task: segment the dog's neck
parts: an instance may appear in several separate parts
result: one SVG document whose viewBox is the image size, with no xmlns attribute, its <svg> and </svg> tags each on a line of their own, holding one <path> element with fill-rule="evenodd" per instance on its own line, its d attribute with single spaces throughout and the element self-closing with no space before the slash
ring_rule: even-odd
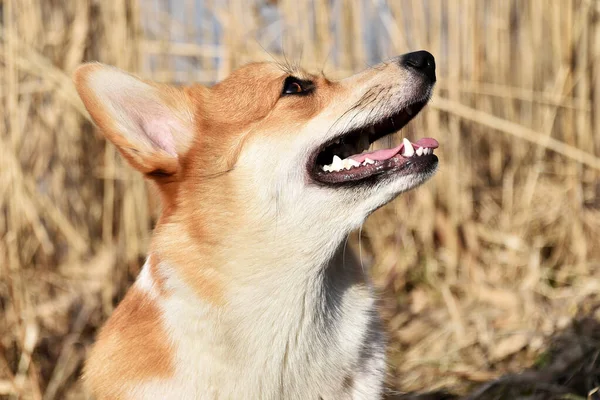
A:
<svg viewBox="0 0 600 400">
<path fill-rule="evenodd" d="M 158 226 L 150 259 L 160 265 L 159 274 L 166 274 L 158 291 L 165 293 L 159 302 L 165 311 L 166 328 L 173 334 L 172 340 L 183 350 L 178 354 L 182 365 L 195 365 L 200 355 L 197 344 L 200 340 L 211 352 L 211 359 L 228 360 L 227 371 L 242 380 L 249 376 L 246 371 L 260 371 L 260 377 L 251 383 L 272 390 L 275 383 L 296 382 L 279 388 L 282 398 L 290 398 L 295 389 L 307 393 L 315 389 L 314 382 L 319 381 L 334 369 L 341 383 L 348 367 L 358 362 L 356 358 L 363 354 L 363 339 L 378 329 L 371 288 L 360 264 L 341 238 L 318 239 L 311 235 L 299 237 L 279 231 L 277 236 L 265 236 L 252 229 L 244 230 L 224 228 L 231 235 L 230 240 L 194 241 L 195 246 L 191 246 L 179 226 Z M 172 229 L 181 235 L 171 237 L 180 246 L 176 257 L 171 257 L 172 253 L 161 239 Z M 307 237 L 311 237 L 310 246 L 302 243 Z"/>
<path fill-rule="evenodd" d="M 338 231 L 328 235 L 309 227 L 284 230 L 281 226 L 274 229 L 263 229 L 259 226 L 235 227 L 221 224 L 207 225 L 201 228 L 197 236 L 193 236 L 177 223 L 163 223 L 157 227 L 151 251 L 161 265 L 168 266 L 157 272 L 165 278 L 174 273 L 184 285 L 193 289 L 198 297 L 209 296 L 208 300 L 217 304 L 221 302 L 231 304 L 232 298 L 237 297 L 240 291 L 248 291 L 248 296 L 273 296 L 282 291 L 289 293 L 293 291 L 313 290 L 320 286 L 319 290 L 339 290 L 331 287 L 337 280 L 364 283 L 364 272 L 347 249 L 346 232 Z"/>
<path fill-rule="evenodd" d="M 197 242 L 195 248 L 184 244 L 177 258 L 169 258 L 169 251 L 161 251 L 161 246 L 155 246 L 154 252 L 163 267 L 159 273 L 171 275 L 162 280 L 165 294 L 176 299 L 178 317 L 171 316 L 180 321 L 188 321 L 190 331 L 185 337 L 193 338 L 203 333 L 194 331 L 194 319 L 212 322 L 220 334 L 233 339 L 232 351 L 239 356 L 260 353 L 260 349 L 253 346 L 272 346 L 272 352 L 265 355 L 271 362 L 285 352 L 288 345 L 302 347 L 293 351 L 302 353 L 334 348 L 336 352 L 340 335 L 347 335 L 358 321 L 370 320 L 374 302 L 370 285 L 362 267 L 346 244 L 345 238 L 311 238 L 310 245 L 306 245 L 306 233 L 302 238 L 280 232 L 274 237 L 270 231 L 268 238 L 253 230 L 249 232 L 239 231 L 224 242 L 217 241 Z M 157 239 L 167 232 L 167 226 L 157 228 Z M 184 243 L 186 239 L 180 234 L 178 239 Z M 175 231 L 182 232 L 175 226 L 171 226 Z M 354 341 L 363 336 L 357 334 Z M 320 343 L 327 338 L 328 344 Z M 274 365 L 273 371 L 280 369 Z"/>
<path fill-rule="evenodd" d="M 205 198 L 196 203 L 186 204 L 184 199 L 162 218 L 155 231 L 151 248 L 151 260 L 157 265 L 154 281 L 161 283 L 168 315 L 168 324 L 184 348 L 194 348 L 198 338 L 207 336 L 206 326 L 210 326 L 209 349 L 226 349 L 223 358 L 264 370 L 266 379 L 287 381 L 296 378 L 278 376 L 286 371 L 284 358 L 327 360 L 328 365 L 336 365 L 346 346 L 350 346 L 356 351 L 375 317 L 373 296 L 362 266 L 356 261 L 345 240 L 352 227 L 342 208 L 327 215 L 316 215 L 308 201 L 296 204 L 289 197 L 270 202 L 238 201 L 249 197 L 236 192 L 224 181 L 217 191 L 203 191 Z M 325 370 L 313 373 L 327 375 Z"/>
</svg>

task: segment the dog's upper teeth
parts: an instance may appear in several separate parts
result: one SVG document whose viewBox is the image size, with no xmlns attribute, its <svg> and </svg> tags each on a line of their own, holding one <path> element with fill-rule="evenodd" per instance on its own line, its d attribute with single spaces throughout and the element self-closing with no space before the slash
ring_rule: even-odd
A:
<svg viewBox="0 0 600 400">
<path fill-rule="evenodd" d="M 416 150 L 416 155 L 419 156 L 423 155 L 423 149 L 424 148 L 420 147 Z"/>
<path fill-rule="evenodd" d="M 403 141 L 404 147 L 401 155 L 405 157 L 412 157 L 415 153 L 415 151 L 411 143 L 408 139 L 404 138 Z"/>
</svg>

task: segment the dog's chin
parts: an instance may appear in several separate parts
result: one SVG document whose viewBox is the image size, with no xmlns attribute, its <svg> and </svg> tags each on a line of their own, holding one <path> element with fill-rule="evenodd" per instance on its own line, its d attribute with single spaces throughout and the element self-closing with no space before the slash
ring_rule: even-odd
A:
<svg viewBox="0 0 600 400">
<path fill-rule="evenodd" d="M 431 165 L 426 171 L 422 171 L 403 176 L 397 179 L 392 179 L 390 183 L 383 186 L 388 186 L 384 190 L 389 193 L 392 197 L 390 201 L 394 198 L 402 194 L 418 187 L 426 182 L 435 175 L 437 168 L 437 161 L 435 165 Z"/>
<path fill-rule="evenodd" d="M 430 179 L 436 172 L 438 168 L 438 159 L 436 155 L 431 155 L 412 160 L 404 165 L 399 173 L 393 170 L 386 176 L 382 177 L 378 186 L 380 190 L 391 193 L 396 196 L 416 188 Z"/>
<path fill-rule="evenodd" d="M 418 187 L 426 182 L 435 175 L 437 168 L 437 163 L 426 171 L 417 172 L 395 177 L 384 178 L 377 184 L 365 190 L 366 208 L 364 211 L 366 217 L 381 207 L 382 207 L 401 195 Z"/>
<path fill-rule="evenodd" d="M 343 236 L 359 228 L 371 214 L 403 194 L 417 188 L 433 177 L 437 170 L 437 165 L 422 172 L 416 172 L 403 175 L 391 175 L 380 179 L 374 185 L 367 185 L 345 186 L 332 193 L 331 189 L 321 187 L 317 190 L 321 193 L 320 200 L 316 203 L 323 207 L 318 207 L 319 211 L 314 209 L 309 212 L 319 216 L 322 225 L 323 214 L 335 210 L 334 215 L 327 218 L 334 222 L 331 228 L 337 232 L 343 231 Z"/>
</svg>

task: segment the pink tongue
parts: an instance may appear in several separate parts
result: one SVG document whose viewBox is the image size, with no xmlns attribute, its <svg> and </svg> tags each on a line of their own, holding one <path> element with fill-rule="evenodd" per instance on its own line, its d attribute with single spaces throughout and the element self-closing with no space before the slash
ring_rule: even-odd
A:
<svg viewBox="0 0 600 400">
<path fill-rule="evenodd" d="M 364 153 L 351 156 L 349 158 L 361 163 L 367 158 L 374 161 L 380 161 L 389 159 L 401 152 L 404 146 L 405 145 L 401 144 L 395 148 L 379 150 L 372 152 L 368 153 Z M 416 143 L 412 143 L 415 149 L 419 147 L 436 149 L 439 145 L 436 139 L 430 138 L 421 138 Z"/>
<path fill-rule="evenodd" d="M 424 148 L 430 148 L 435 149 L 439 147 L 439 144 L 436 139 L 430 138 L 421 138 L 423 139 L 419 139 L 415 144 L 414 142 L 412 146 L 417 145 Z"/>
<path fill-rule="evenodd" d="M 350 158 L 360 163 L 361 163 L 367 158 L 368 158 L 374 161 L 380 161 L 388 159 L 394 156 L 400 152 L 403 148 L 403 144 L 391 149 L 378 150 L 373 152 L 368 153 L 364 153 L 351 156 Z"/>
</svg>

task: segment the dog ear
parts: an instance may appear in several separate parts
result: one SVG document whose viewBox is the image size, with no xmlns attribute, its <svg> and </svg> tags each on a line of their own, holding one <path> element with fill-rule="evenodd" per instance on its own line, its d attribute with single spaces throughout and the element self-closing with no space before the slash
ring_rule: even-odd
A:
<svg viewBox="0 0 600 400">
<path fill-rule="evenodd" d="M 158 84 L 142 80 L 116 68 L 96 63 L 81 65 L 76 71 L 74 77 L 77 90 L 92 118 L 109 140 L 114 143 L 130 164 L 143 173 L 152 176 L 174 175 L 180 167 L 179 159 L 191 146 L 193 138 L 193 112 L 192 103 L 183 90 L 171 86 Z"/>
</svg>

